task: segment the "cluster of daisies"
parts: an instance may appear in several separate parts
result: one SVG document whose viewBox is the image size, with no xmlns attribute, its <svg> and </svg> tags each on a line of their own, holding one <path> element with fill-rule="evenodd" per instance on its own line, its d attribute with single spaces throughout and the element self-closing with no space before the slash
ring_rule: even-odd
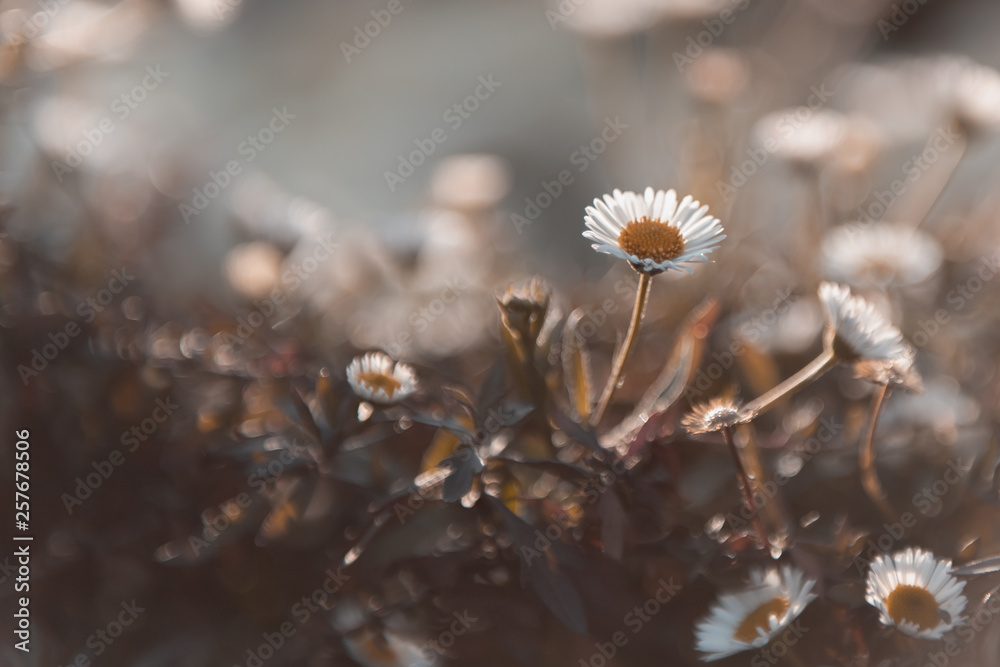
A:
<svg viewBox="0 0 1000 667">
<path fill-rule="evenodd" d="M 859 457 L 865 489 L 880 508 L 888 507 L 874 472 L 873 448 L 874 425 L 881 403 L 894 385 L 919 390 L 921 380 L 914 367 L 915 353 L 898 330 L 875 306 L 843 285 L 824 281 L 817 291 L 825 322 L 821 355 L 781 383 L 745 405 L 719 398 L 695 407 L 681 422 L 693 434 L 722 432 L 731 451 L 746 504 L 753 503 L 752 481 L 746 474 L 732 432 L 838 364 L 852 365 L 857 375 L 881 387 L 874 407 L 867 446 L 863 443 Z M 595 427 L 619 382 L 640 325 L 652 277 L 669 270 L 692 272 L 690 265 L 712 261 L 707 258 L 726 237 L 720 221 L 708 214 L 708 208 L 688 195 L 678 202 L 675 191 L 647 188 L 643 194 L 615 190 L 586 208 L 584 235 L 597 251 L 626 260 L 640 276 L 631 326 L 617 354 L 602 399 L 591 415 Z M 867 576 L 866 600 L 879 611 L 881 622 L 913 637 L 936 639 L 962 622 L 967 600 L 962 593 L 965 584 L 951 574 L 951 563 L 924 550 L 911 548 L 873 560 Z M 746 589 L 722 594 L 696 628 L 696 646 L 707 662 L 766 645 L 793 622 L 816 597 L 815 582 L 793 566 L 754 570 Z M 383 405 L 398 403 L 418 391 L 415 369 L 378 351 L 354 359 L 347 370 L 347 380 L 360 399 Z M 518 328 L 527 330 L 541 326 L 528 309 L 509 309 L 513 313 L 525 312 Z M 757 534 L 762 547 L 770 547 L 766 534 Z"/>
<path fill-rule="evenodd" d="M 891 555 L 878 556 L 871 564 L 866 583 L 866 601 L 879 611 L 881 622 L 912 637 L 927 639 L 941 639 L 944 634 L 962 623 L 967 600 L 962 593 L 965 585 L 950 573 L 951 561 L 938 559 L 928 551 L 909 548 Z M 793 566 L 752 571 L 749 584 L 744 590 L 722 594 L 696 628 L 696 646 L 705 661 L 718 660 L 747 650 L 764 647 L 789 626 L 817 596 L 812 590 L 816 583 Z"/>
</svg>

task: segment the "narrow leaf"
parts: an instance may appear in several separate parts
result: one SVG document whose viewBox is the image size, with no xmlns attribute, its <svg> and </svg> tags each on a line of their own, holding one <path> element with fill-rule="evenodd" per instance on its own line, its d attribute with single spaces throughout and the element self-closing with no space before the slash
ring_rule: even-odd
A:
<svg viewBox="0 0 1000 667">
<path fill-rule="evenodd" d="M 564 379 L 575 419 L 580 423 L 588 423 L 594 401 L 591 358 L 579 325 L 586 313 L 585 309 L 579 308 L 572 312 L 566 323 L 562 336 L 561 354 Z"/>
</svg>

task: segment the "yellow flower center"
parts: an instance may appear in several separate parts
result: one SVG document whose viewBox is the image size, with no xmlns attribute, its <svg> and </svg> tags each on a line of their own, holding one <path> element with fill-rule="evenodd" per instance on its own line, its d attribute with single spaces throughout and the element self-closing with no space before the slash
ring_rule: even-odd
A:
<svg viewBox="0 0 1000 667">
<path fill-rule="evenodd" d="M 368 372 L 359 374 L 358 381 L 363 385 L 367 387 L 374 393 L 380 389 L 384 391 L 389 398 L 391 399 L 396 391 L 401 390 L 402 384 L 393 377 L 380 373 Z"/>
<path fill-rule="evenodd" d="M 651 259 L 656 262 L 661 262 L 674 259 L 683 253 L 685 246 L 683 237 L 678 228 L 667 223 L 645 217 L 637 221 L 631 221 L 621 231 L 618 240 L 618 244 L 622 250 L 641 259 Z"/>
<path fill-rule="evenodd" d="M 779 617 L 787 611 L 790 606 L 789 601 L 783 597 L 776 597 L 761 605 L 747 616 L 734 633 L 734 638 L 739 642 L 749 643 L 758 638 L 759 634 L 758 630 L 770 630 L 770 617 Z"/>
<path fill-rule="evenodd" d="M 900 585 L 895 588 L 886 600 L 886 609 L 893 621 L 898 624 L 904 621 L 917 625 L 921 631 L 933 629 L 938 625 L 940 621 L 938 604 L 934 596 L 923 587 L 908 585 Z"/>
</svg>

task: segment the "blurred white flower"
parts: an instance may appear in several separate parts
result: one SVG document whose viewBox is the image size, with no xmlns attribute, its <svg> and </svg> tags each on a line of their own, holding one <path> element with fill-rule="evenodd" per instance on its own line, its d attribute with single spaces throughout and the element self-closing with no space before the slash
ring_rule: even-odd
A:
<svg viewBox="0 0 1000 667">
<path fill-rule="evenodd" d="M 267 296 L 278 286 L 283 258 L 281 251 L 269 242 L 257 241 L 238 245 L 228 252 L 225 263 L 226 277 L 233 288 L 239 293 L 251 299 L 259 299 Z"/>
<path fill-rule="evenodd" d="M 239 14 L 243 6 L 243 0 L 174 0 L 183 19 L 194 28 L 210 31 L 221 29 L 231 23 Z"/>
<path fill-rule="evenodd" d="M 646 30 L 655 26 L 663 16 L 662 10 L 656 0 L 588 0 L 583 3 L 572 3 L 567 10 L 567 3 L 553 2 L 547 14 L 550 26 L 554 29 L 563 24 L 570 29 L 591 37 L 602 38 L 611 38 L 624 36 Z"/>
<path fill-rule="evenodd" d="M 749 81 L 749 68 L 743 55 L 734 49 L 712 48 L 707 50 L 687 67 L 685 73 L 685 81 L 689 89 L 696 98 L 708 103 L 722 105 L 730 103 L 744 91 Z"/>
<path fill-rule="evenodd" d="M 155 3 L 148 0 L 126 0 L 112 5 L 88 0 L 76 0 L 70 3 L 64 2 L 56 3 L 56 12 L 49 9 L 40 14 L 47 18 L 42 22 L 35 23 L 35 27 L 40 27 L 40 34 L 29 42 L 32 46 L 27 61 L 31 68 L 41 71 L 48 71 L 90 59 L 107 60 L 123 60 L 128 57 L 139 38 L 151 25 L 154 17 Z"/>
<path fill-rule="evenodd" d="M 928 80 L 938 94 L 947 111 L 967 129 L 978 130 L 987 130 L 1000 125 L 1000 72 L 962 56 L 946 55 L 916 61 L 915 76 Z"/>
<path fill-rule="evenodd" d="M 773 112 L 760 120 L 755 127 L 755 134 L 759 145 L 769 153 L 775 154 L 791 162 L 803 165 L 815 165 L 830 157 L 843 140 L 848 124 L 845 115 L 832 109 L 821 109 L 815 110 L 805 106 Z"/>
</svg>

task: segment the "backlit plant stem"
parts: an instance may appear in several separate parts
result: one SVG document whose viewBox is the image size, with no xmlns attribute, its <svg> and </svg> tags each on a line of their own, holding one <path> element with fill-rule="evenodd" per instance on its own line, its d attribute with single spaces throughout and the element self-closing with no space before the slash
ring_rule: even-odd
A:
<svg viewBox="0 0 1000 667">
<path fill-rule="evenodd" d="M 635 343 L 640 325 L 648 299 L 652 276 L 647 273 L 641 273 L 637 289 L 636 300 L 629 328 L 625 339 L 614 362 L 612 370 L 599 402 L 591 416 L 590 422 L 593 427 L 599 423 L 617 388 L 628 357 Z"/>
<path fill-rule="evenodd" d="M 822 375 L 835 365 L 838 360 L 835 353 L 831 350 L 825 350 L 821 354 L 794 375 L 743 407 L 743 412 L 748 415 L 755 416 L 768 410 L 776 403 Z"/>
<path fill-rule="evenodd" d="M 750 478 L 743 463 L 739 449 L 736 445 L 732 426 L 721 429 L 734 462 L 738 480 L 744 503 L 751 517 L 751 521 L 757 536 L 760 546 L 767 551 L 771 552 L 771 545 L 764 525 L 757 507 Z"/>
<path fill-rule="evenodd" d="M 873 399 L 872 413 L 866 437 L 859 449 L 859 465 L 863 489 L 887 520 L 893 521 L 898 518 L 888 501 L 885 493 L 880 483 L 875 465 L 875 449 L 874 445 L 877 423 L 887 398 L 891 390 L 887 384 L 882 384 Z"/>
</svg>

